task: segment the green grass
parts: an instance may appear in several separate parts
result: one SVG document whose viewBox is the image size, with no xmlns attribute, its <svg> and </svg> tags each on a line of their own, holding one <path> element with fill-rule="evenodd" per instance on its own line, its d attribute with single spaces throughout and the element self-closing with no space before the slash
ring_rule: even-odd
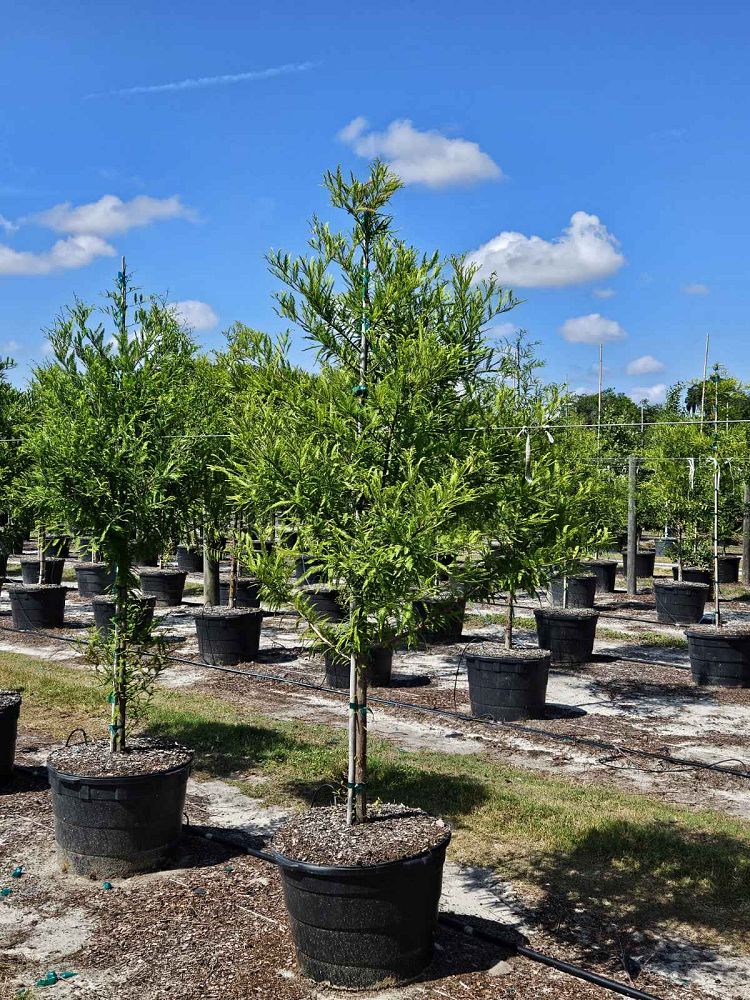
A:
<svg viewBox="0 0 750 1000">
<path fill-rule="evenodd" d="M 372 738 L 370 760 L 371 797 L 417 805 L 446 817 L 455 829 L 450 856 L 465 864 L 496 867 L 504 878 L 518 881 L 536 903 L 550 902 L 567 914 L 580 905 L 596 916 L 658 933 L 681 932 L 708 942 L 722 940 L 750 951 L 750 824 L 723 814 L 677 807 L 659 798 L 616 791 L 607 786 L 545 777 L 481 756 L 431 752 L 402 752 L 384 740 Z M 328 799 L 324 786 L 343 788 L 346 757 L 344 724 L 337 730 L 321 724 L 286 723 L 245 710 L 238 701 L 174 690 L 159 690 L 154 700 L 148 730 L 194 747 L 198 774 L 229 778 L 254 797 L 290 807 Z M 82 724 L 91 736 L 105 734 L 106 692 L 93 675 L 17 655 L 0 654 L 0 687 L 24 687 L 23 723 L 60 739 Z"/>
<path fill-rule="evenodd" d="M 464 624 L 468 627 L 477 627 L 493 625 L 507 626 L 508 618 L 507 613 L 493 613 L 489 614 L 469 614 L 465 616 Z M 527 617 L 516 615 L 514 618 L 514 628 L 525 629 L 534 631 L 536 628 L 535 618 L 531 617 Z"/>
<path fill-rule="evenodd" d="M 186 596 L 192 596 L 203 595 L 203 582 L 193 582 L 189 581 L 185 583 L 183 594 Z"/>
<path fill-rule="evenodd" d="M 604 627 L 597 627 L 597 638 L 626 642 L 639 645 L 655 646 L 667 648 L 686 649 L 688 644 L 686 638 L 680 635 L 667 634 L 651 630 L 641 630 L 632 632 Z"/>
</svg>

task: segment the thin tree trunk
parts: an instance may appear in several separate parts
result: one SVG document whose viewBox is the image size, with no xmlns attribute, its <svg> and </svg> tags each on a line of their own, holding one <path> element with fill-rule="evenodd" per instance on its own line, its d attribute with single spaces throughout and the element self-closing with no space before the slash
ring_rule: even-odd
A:
<svg viewBox="0 0 750 1000">
<path fill-rule="evenodd" d="M 356 659 L 356 673 L 355 698 L 357 705 L 355 724 L 355 772 L 354 779 L 355 819 L 357 823 L 365 823 L 367 816 L 367 673 L 366 665 L 360 657 Z"/>
<path fill-rule="evenodd" d="M 684 533 L 682 525 L 678 525 L 677 533 L 678 547 L 678 581 L 682 582 L 683 578 L 684 561 L 683 550 L 683 545 Z"/>
<path fill-rule="evenodd" d="M 348 736 L 347 800 L 347 825 L 351 826 L 355 821 L 355 799 L 356 765 L 357 725 L 357 658 L 353 652 L 350 656 L 349 701 Z"/>
<path fill-rule="evenodd" d="M 127 572 L 122 569 L 122 564 L 118 563 L 116 569 L 116 591 L 115 606 L 112 702 L 112 714 L 110 728 L 110 753 L 125 751 L 125 729 L 127 713 L 126 684 L 126 647 L 123 634 L 123 626 L 127 624 L 128 608 L 128 585 Z"/>
<path fill-rule="evenodd" d="M 713 567 L 715 614 L 715 624 L 718 628 L 722 625 L 720 599 L 719 574 L 719 546 L 718 542 L 719 532 L 720 483 L 720 468 L 718 460 L 714 458 L 714 498 L 713 521 Z"/>
<path fill-rule="evenodd" d="M 511 589 L 508 595 L 508 621 L 505 636 L 505 648 L 510 651 L 513 647 L 513 637 L 515 610 L 515 595 L 513 590 Z"/>
<path fill-rule="evenodd" d="M 231 609 L 235 607 L 236 601 L 238 570 L 237 545 L 238 523 L 237 517 L 234 517 L 232 523 L 232 536 L 230 546 L 230 570 L 227 607 Z"/>
<path fill-rule="evenodd" d="M 636 565 L 637 555 L 637 519 L 636 500 L 637 478 L 637 459 L 634 455 L 628 458 L 628 524 L 627 547 L 628 562 L 627 575 L 627 593 L 633 595 L 637 593 L 637 569 Z"/>
<path fill-rule="evenodd" d="M 204 606 L 218 606 L 220 602 L 219 579 L 219 562 L 214 556 L 214 552 L 209 541 L 209 532 L 204 530 L 203 543 L 203 572 Z"/>
<path fill-rule="evenodd" d="M 40 524 L 38 527 L 38 551 L 39 561 L 38 584 L 44 584 L 46 555 L 46 531 L 44 526 Z"/>
</svg>

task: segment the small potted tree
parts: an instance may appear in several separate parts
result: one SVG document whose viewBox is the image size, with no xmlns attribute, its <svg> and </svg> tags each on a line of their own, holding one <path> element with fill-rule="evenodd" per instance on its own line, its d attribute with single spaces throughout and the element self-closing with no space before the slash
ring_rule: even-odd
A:
<svg viewBox="0 0 750 1000">
<path fill-rule="evenodd" d="M 78 301 L 61 315 L 49 332 L 51 357 L 34 371 L 34 393 L 40 404 L 28 446 L 38 463 L 44 462 L 47 502 L 61 521 L 89 526 L 97 549 L 115 570 L 115 586 L 107 628 L 94 631 L 89 654 L 105 678 L 109 694 L 109 738 L 54 750 L 48 761 L 57 843 L 62 860 L 78 873 L 103 877 L 152 869 L 162 864 L 180 837 L 185 790 L 192 754 L 184 748 L 154 744 L 133 735 L 132 729 L 152 691 L 154 679 L 163 665 L 163 652 L 146 619 L 133 572 L 139 544 L 158 544 L 176 520 L 175 499 L 192 460 L 189 428 L 191 416 L 183 393 L 195 350 L 192 341 L 161 301 L 144 297 L 131 288 L 124 264 L 101 312 Z"/>
<path fill-rule="evenodd" d="M 673 568 L 673 580 L 654 578 L 654 591 L 658 621 L 671 624 L 687 624 L 699 622 L 703 616 L 706 602 L 710 595 L 711 572 L 701 566 L 685 565 L 688 551 L 697 559 L 700 542 L 700 524 L 706 522 L 708 514 L 710 468 L 705 461 L 709 447 L 709 441 L 694 422 L 686 422 L 655 426 L 650 435 L 644 463 L 645 481 L 643 488 L 650 506 L 662 512 L 663 519 L 675 528 L 676 564 Z"/>
<path fill-rule="evenodd" d="M 449 828 L 439 819 L 399 804 L 372 805 L 367 766 L 368 658 L 385 622 L 396 635 L 416 638 L 419 625 L 412 602 L 427 596 L 441 567 L 436 555 L 446 537 L 460 538 L 461 550 L 471 549 L 470 513 L 481 508 L 487 489 L 487 461 L 483 446 L 466 433 L 492 358 L 482 328 L 512 303 L 491 283 L 474 285 L 474 273 L 458 259 L 444 265 L 437 255 L 424 256 L 395 239 L 386 206 L 400 184 L 385 166 L 376 162 L 367 181 L 345 180 L 340 171 L 325 178 L 334 205 L 350 215 L 351 231 L 338 234 L 317 220 L 313 226 L 313 257 L 294 259 L 281 252 L 270 256 L 271 268 L 287 288 L 277 297 L 282 315 L 303 329 L 318 350 L 320 369 L 314 374 L 292 369 L 282 345 L 260 352 L 254 388 L 237 429 L 238 445 L 232 468 L 233 491 L 241 511 L 244 497 L 260 537 L 276 518 L 305 534 L 302 542 L 337 585 L 346 616 L 336 623 L 316 614 L 289 574 L 289 566 L 279 552 L 246 555 L 276 600 L 292 602 L 319 642 L 350 662 L 346 806 L 317 808 L 293 818 L 273 839 L 299 963 L 307 976 L 339 986 L 361 987 L 416 977 L 430 961 Z M 366 918 L 368 934 L 351 934 Z"/>
</svg>

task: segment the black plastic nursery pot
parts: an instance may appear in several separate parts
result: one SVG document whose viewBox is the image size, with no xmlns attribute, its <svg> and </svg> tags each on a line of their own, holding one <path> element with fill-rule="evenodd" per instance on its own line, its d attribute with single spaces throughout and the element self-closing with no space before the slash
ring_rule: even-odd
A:
<svg viewBox="0 0 750 1000">
<path fill-rule="evenodd" d="M 89 536 L 82 536 L 77 540 L 76 547 L 78 562 L 87 563 L 96 561 L 94 558 L 94 554 L 92 543 L 92 538 Z"/>
<path fill-rule="evenodd" d="M 0 554 L 0 580 L 5 579 L 7 572 L 7 564 L 8 558 L 7 554 Z"/>
<path fill-rule="evenodd" d="M 78 589 L 78 595 L 83 598 L 91 598 L 110 592 L 115 582 L 115 570 L 106 563 L 88 562 L 81 562 L 74 565 Z"/>
<path fill-rule="evenodd" d="M 593 608 L 597 586 L 597 577 L 593 573 L 585 574 L 571 575 L 566 578 L 556 577 L 551 580 L 549 594 L 550 602 L 554 607 L 583 608 Z M 567 604 L 565 604 L 565 591 L 567 585 Z"/>
<path fill-rule="evenodd" d="M 12 777 L 14 764 L 18 720 L 20 715 L 21 697 L 20 692 L 10 691 L 0 691 L 0 787 L 6 786 Z"/>
<path fill-rule="evenodd" d="M 735 584 L 739 582 L 739 574 L 741 557 L 737 555 L 724 554 L 719 556 L 718 561 L 718 583 Z"/>
<path fill-rule="evenodd" d="M 618 564 L 616 560 L 600 559 L 591 559 L 582 562 L 582 566 L 595 577 L 595 589 L 596 593 L 614 593 L 616 584 L 617 568 Z"/>
<path fill-rule="evenodd" d="M 37 629 L 58 628 L 63 626 L 67 588 L 62 586 L 32 584 L 34 585 L 12 585 L 8 586 L 13 624 L 15 628 L 24 630 Z"/>
<path fill-rule="evenodd" d="M 282 876 L 285 901 L 299 966 L 304 975 L 317 982 L 330 982 L 333 986 L 363 989 L 387 982 L 402 982 L 416 978 L 431 963 L 447 842 L 413 858 L 371 866 L 353 867 L 322 866 L 292 861 L 277 853 L 276 857 Z"/>
<path fill-rule="evenodd" d="M 340 603 L 340 592 L 337 588 L 327 584 L 304 584 L 297 589 L 303 597 L 307 605 L 314 614 L 333 622 L 343 620 L 345 613 Z"/>
<path fill-rule="evenodd" d="M 50 557 L 44 560 L 43 584 L 61 585 L 65 562 L 64 558 Z M 28 585 L 38 584 L 40 565 L 38 556 L 20 556 L 22 580 L 23 584 Z"/>
<path fill-rule="evenodd" d="M 45 539 L 44 551 L 46 556 L 67 559 L 69 555 L 71 539 L 69 535 L 47 535 Z"/>
<path fill-rule="evenodd" d="M 590 661 L 592 655 L 599 612 L 588 609 L 556 609 L 542 608 L 533 610 L 536 621 L 539 647 L 550 651 L 551 663 L 555 665 L 564 664 L 580 664 Z"/>
<path fill-rule="evenodd" d="M 53 764 L 54 753 L 47 765 L 51 790 L 57 848 L 61 862 L 77 874 L 94 878 L 121 877 L 158 869 L 163 866 L 174 852 L 181 836 L 187 779 L 191 768 L 191 761 L 165 771 L 102 777 L 79 776 L 59 770 Z"/>
<path fill-rule="evenodd" d="M 478 718 L 490 718 L 496 721 L 510 721 L 543 716 L 551 655 L 544 649 L 506 650 L 493 644 L 483 644 L 466 653 L 471 713 Z"/>
<path fill-rule="evenodd" d="M 374 687 L 387 687 L 391 685 L 392 671 L 393 651 L 391 647 L 377 645 L 370 650 L 368 656 L 367 674 L 368 684 Z M 348 660 L 339 657 L 329 651 L 325 653 L 325 682 L 330 688 L 345 689 L 349 687 L 350 669 L 350 664 Z"/>
<path fill-rule="evenodd" d="M 708 595 L 708 599 L 713 599 L 713 575 L 710 570 L 698 567 L 683 567 L 682 576 L 683 582 L 702 583 L 708 586 L 709 590 Z M 678 580 L 679 574 L 679 569 L 677 565 L 672 565 L 672 574 L 673 580 Z"/>
<path fill-rule="evenodd" d="M 229 666 L 256 659 L 259 650 L 263 611 L 255 608 L 227 608 L 205 607 L 195 612 L 194 616 L 200 657 L 207 664 Z"/>
<path fill-rule="evenodd" d="M 327 581 L 325 570 L 325 564 L 320 560 L 308 554 L 301 554 L 295 559 L 294 577 L 304 583 L 309 585 L 326 583 Z"/>
<path fill-rule="evenodd" d="M 202 553 L 193 548 L 183 545 L 178 545 L 176 549 L 176 558 L 177 568 L 188 573 L 201 573 L 203 570 L 203 557 Z"/>
<path fill-rule="evenodd" d="M 417 616 L 426 623 L 420 627 L 420 635 L 424 640 L 454 642 L 460 639 L 462 634 L 466 608 L 466 599 L 462 597 L 441 595 L 414 602 L 414 609 Z"/>
<path fill-rule="evenodd" d="M 261 584 L 255 577 L 245 576 L 239 576 L 236 581 L 235 608 L 260 608 L 260 594 Z M 227 607 L 229 598 L 230 577 L 226 575 L 220 577 L 219 590 L 219 604 Z"/>
<path fill-rule="evenodd" d="M 154 596 L 159 607 L 168 607 L 179 606 L 182 602 L 185 583 L 187 574 L 184 570 L 164 568 L 140 568 L 139 573 L 141 589 L 144 595 Z"/>
<path fill-rule="evenodd" d="M 688 639 L 688 649 L 693 680 L 698 686 L 712 686 L 750 688 L 750 627 L 719 627 L 706 625 L 687 628 L 685 633 Z"/>
<path fill-rule="evenodd" d="M 92 598 L 95 626 L 105 640 L 109 637 L 116 611 L 116 603 L 114 597 L 102 595 Z M 145 632 L 152 624 L 156 602 L 155 596 L 142 596 L 130 600 L 138 606 L 138 620 L 136 624 L 136 638 L 139 627 Z"/>
<path fill-rule="evenodd" d="M 694 624 L 700 622 L 705 610 L 705 605 L 709 595 L 709 588 L 707 584 L 698 582 L 667 580 L 654 580 L 654 593 L 658 622 L 669 624 Z"/>
<path fill-rule="evenodd" d="M 643 550 L 636 553 L 636 578 L 644 578 L 653 576 L 656 552 L 652 551 Z M 627 578 L 628 560 L 627 550 L 622 551 L 623 563 L 623 575 Z"/>
</svg>

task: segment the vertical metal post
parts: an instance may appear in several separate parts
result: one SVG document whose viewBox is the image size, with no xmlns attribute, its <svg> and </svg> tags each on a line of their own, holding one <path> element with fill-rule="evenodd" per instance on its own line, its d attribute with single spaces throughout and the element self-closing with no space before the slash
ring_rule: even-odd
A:
<svg viewBox="0 0 750 1000">
<path fill-rule="evenodd" d="M 714 500 L 713 523 L 713 564 L 715 615 L 715 626 L 721 626 L 719 575 L 719 512 L 720 490 L 720 468 L 718 459 L 714 457 Z"/>
<path fill-rule="evenodd" d="M 704 358 L 703 374 L 701 398 L 701 414 L 700 425 L 702 431 L 704 424 L 705 400 L 708 360 L 709 352 L 710 334 L 707 333 L 706 338 Z"/>
<path fill-rule="evenodd" d="M 746 585 L 750 585 L 750 479 L 744 483 L 743 527 L 742 544 L 742 582 Z"/>
<path fill-rule="evenodd" d="M 637 508 L 636 504 L 637 486 L 637 459 L 634 455 L 628 458 L 628 519 L 627 542 L 627 593 L 634 596 L 637 592 L 637 570 L 636 566 L 637 554 Z"/>
<path fill-rule="evenodd" d="M 599 360 L 598 383 L 598 405 L 597 428 L 597 449 L 599 449 L 601 432 L 602 410 L 602 392 L 603 370 L 603 344 L 600 342 L 599 349 Z"/>
</svg>

